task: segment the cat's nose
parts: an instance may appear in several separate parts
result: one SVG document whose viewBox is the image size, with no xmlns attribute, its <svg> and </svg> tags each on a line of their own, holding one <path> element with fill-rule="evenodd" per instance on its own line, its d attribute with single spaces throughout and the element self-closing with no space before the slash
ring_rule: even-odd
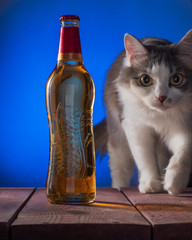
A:
<svg viewBox="0 0 192 240">
<path fill-rule="evenodd" d="M 168 96 L 161 96 L 157 97 L 161 103 L 163 103 L 167 97 Z"/>
</svg>

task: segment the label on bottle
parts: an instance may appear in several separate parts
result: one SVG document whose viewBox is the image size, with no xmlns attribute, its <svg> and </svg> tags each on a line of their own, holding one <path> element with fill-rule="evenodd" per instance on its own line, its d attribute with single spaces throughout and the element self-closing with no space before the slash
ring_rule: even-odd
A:
<svg viewBox="0 0 192 240">
<path fill-rule="evenodd" d="M 60 37 L 59 48 L 58 56 L 58 60 L 67 59 L 73 59 L 75 58 L 80 59 L 82 58 L 81 53 L 81 47 L 79 33 L 79 28 L 77 27 L 61 27 Z"/>
</svg>

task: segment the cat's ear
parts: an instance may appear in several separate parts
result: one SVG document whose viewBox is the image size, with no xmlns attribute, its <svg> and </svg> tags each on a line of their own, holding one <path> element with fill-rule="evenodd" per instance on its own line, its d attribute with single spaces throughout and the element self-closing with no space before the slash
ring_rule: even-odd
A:
<svg viewBox="0 0 192 240">
<path fill-rule="evenodd" d="M 127 33 L 126 33 L 124 37 L 124 43 L 129 67 L 130 66 L 134 65 L 134 63 L 136 63 L 138 59 L 141 59 L 142 57 L 146 57 L 146 56 L 148 52 L 146 48 L 141 44 L 139 40 L 138 40 L 133 36 Z"/>
<path fill-rule="evenodd" d="M 191 68 L 192 68 L 192 28 L 181 40 L 178 44 L 176 48 L 175 47 L 175 52 L 180 55 L 183 61 Z"/>
</svg>

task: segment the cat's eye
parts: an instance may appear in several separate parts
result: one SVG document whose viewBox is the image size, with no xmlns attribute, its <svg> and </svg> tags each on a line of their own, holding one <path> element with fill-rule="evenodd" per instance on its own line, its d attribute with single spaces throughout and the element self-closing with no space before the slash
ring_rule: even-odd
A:
<svg viewBox="0 0 192 240">
<path fill-rule="evenodd" d="M 177 73 L 178 74 L 174 74 L 174 75 L 170 77 L 170 84 L 173 86 L 178 86 L 182 84 L 183 82 L 183 76 L 181 74 Z"/>
<path fill-rule="evenodd" d="M 153 80 L 149 75 L 145 74 L 141 76 L 140 81 L 143 86 L 147 87 L 153 84 Z"/>
</svg>

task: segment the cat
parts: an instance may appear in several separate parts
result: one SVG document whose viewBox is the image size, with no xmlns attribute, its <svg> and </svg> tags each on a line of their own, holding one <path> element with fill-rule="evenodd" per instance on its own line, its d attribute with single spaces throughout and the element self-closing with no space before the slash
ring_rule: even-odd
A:
<svg viewBox="0 0 192 240">
<path fill-rule="evenodd" d="M 96 151 L 105 154 L 108 150 L 112 182 L 112 187 L 120 189 L 120 188 L 129 186 L 129 182 L 136 164 L 139 174 L 139 184 L 138 188 L 141 193 L 152 193 L 166 191 L 172 195 L 177 195 L 186 187 L 189 180 L 192 164 L 192 30 L 190 30 L 181 40 L 178 44 L 166 40 L 149 37 L 143 38 L 139 40 L 130 34 L 125 34 L 124 41 L 125 50 L 120 53 L 112 65 L 107 74 L 104 92 L 104 101 L 106 108 L 106 118 L 94 127 Z"/>
</svg>

